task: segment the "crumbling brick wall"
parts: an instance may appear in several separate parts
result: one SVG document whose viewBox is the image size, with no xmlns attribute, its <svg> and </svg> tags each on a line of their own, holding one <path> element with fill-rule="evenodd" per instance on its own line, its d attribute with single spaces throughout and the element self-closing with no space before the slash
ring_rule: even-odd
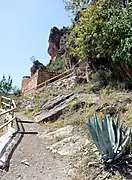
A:
<svg viewBox="0 0 132 180">
<path fill-rule="evenodd" d="M 51 78 L 57 75 L 56 73 L 49 72 L 47 71 L 37 70 L 35 74 L 30 77 L 31 76 L 24 76 L 22 82 L 22 94 L 33 92 L 33 90 L 37 89 L 37 86 L 42 83 Z"/>
<path fill-rule="evenodd" d="M 57 75 L 56 73 L 50 72 L 46 71 L 48 72 L 39 70 L 38 72 L 38 76 L 37 85 L 38 85 L 53 77 Z"/>
</svg>

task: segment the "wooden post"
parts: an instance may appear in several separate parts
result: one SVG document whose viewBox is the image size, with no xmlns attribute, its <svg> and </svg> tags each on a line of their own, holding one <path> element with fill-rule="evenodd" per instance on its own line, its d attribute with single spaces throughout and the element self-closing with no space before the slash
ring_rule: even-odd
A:
<svg viewBox="0 0 132 180">
<path fill-rule="evenodd" d="M 2 103 L 1 105 L 2 97 L 1 95 L 0 98 L 0 107 L 2 110 Z"/>
</svg>

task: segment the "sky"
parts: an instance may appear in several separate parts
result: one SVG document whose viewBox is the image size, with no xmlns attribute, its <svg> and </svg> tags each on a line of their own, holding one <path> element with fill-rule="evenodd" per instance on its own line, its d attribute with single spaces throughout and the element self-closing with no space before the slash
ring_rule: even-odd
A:
<svg viewBox="0 0 132 180">
<path fill-rule="evenodd" d="M 0 79 L 4 73 L 6 77 L 10 74 L 13 79 L 13 84 L 17 86 L 21 87 L 22 77 L 26 75 L 30 75 L 30 67 L 33 65 L 29 57 L 34 56 L 41 62 L 45 65 L 49 62 L 50 58 L 47 52 L 48 46 L 48 40 L 50 31 L 53 26 L 57 26 L 59 28 L 70 25 L 70 18 L 68 14 L 65 10 L 63 5 L 62 0 L 0 0 Z"/>
</svg>

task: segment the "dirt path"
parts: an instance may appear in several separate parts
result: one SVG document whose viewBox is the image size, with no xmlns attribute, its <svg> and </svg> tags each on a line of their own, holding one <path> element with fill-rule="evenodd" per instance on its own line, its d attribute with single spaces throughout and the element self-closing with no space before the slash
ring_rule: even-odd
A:
<svg viewBox="0 0 132 180">
<path fill-rule="evenodd" d="M 49 153 L 46 149 L 46 145 L 43 140 L 38 138 L 38 134 L 45 130 L 44 129 L 44 128 L 37 124 L 33 123 L 31 121 L 27 123 L 26 122 L 18 123 L 23 125 L 22 126 L 22 127 L 25 132 L 24 134 L 22 133 L 19 134 L 20 138 L 19 136 L 18 144 L 16 145 L 16 149 L 14 149 L 9 165 L 10 165 L 9 170 L 8 172 L 2 171 L 0 173 L 0 179 L 3 180 L 57 180 L 70 180 L 70 179 L 67 175 L 67 163 L 62 160 L 58 157 L 58 158 Z M 29 120 L 20 114 L 17 114 L 18 118 L 22 120 L 23 121 L 29 121 Z M 25 165 L 27 164 L 22 163 L 22 161 L 26 161 L 30 164 Z"/>
</svg>

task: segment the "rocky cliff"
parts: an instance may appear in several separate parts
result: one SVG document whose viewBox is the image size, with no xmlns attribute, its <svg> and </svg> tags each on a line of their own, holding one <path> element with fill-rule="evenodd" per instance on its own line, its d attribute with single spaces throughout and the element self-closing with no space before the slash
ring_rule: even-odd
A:
<svg viewBox="0 0 132 180">
<path fill-rule="evenodd" d="M 56 28 L 58 27 L 53 27 L 50 32 L 49 38 L 49 42 L 48 53 L 51 57 L 51 61 L 49 62 L 51 62 L 57 59 L 62 55 L 65 53 L 66 45 L 67 38 L 69 34 L 69 29 L 68 27 L 64 27 L 61 29 Z"/>
<path fill-rule="evenodd" d="M 31 68 L 30 67 L 31 76 L 33 76 L 36 72 L 38 69 L 43 71 L 47 71 L 46 67 L 41 63 L 37 60 L 33 61 L 33 64 Z"/>
</svg>

